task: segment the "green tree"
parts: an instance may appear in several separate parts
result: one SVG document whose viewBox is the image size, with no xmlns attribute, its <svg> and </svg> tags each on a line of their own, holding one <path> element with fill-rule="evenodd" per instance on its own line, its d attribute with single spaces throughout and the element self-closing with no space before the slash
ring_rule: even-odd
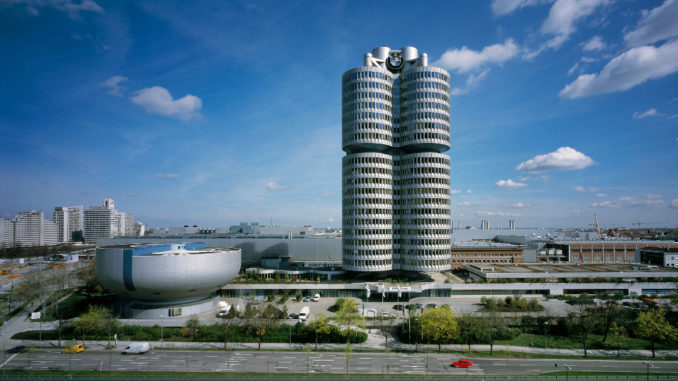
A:
<svg viewBox="0 0 678 381">
<path fill-rule="evenodd" d="M 487 341 L 490 345 L 490 355 L 494 354 L 493 353 L 493 347 L 496 340 L 499 336 L 506 328 L 506 324 L 503 318 L 495 311 L 491 311 L 483 317 L 483 323 L 481 328 L 478 332 L 483 332 L 485 337 Z"/>
<path fill-rule="evenodd" d="M 319 349 L 318 348 L 318 335 L 328 335 L 331 331 L 331 327 L 329 323 L 329 318 L 324 313 L 320 312 L 320 313 L 316 314 L 313 322 L 308 326 L 313 330 L 315 334 L 315 350 Z"/>
<path fill-rule="evenodd" d="M 458 337 L 460 332 L 459 324 L 457 323 L 457 319 L 450 307 L 446 306 L 426 309 L 420 317 L 423 335 L 429 339 L 438 343 L 440 352 L 441 350 L 442 341 L 448 342 Z"/>
<path fill-rule="evenodd" d="M 258 313 L 259 312 L 257 308 L 253 305 L 249 303 L 245 306 L 245 311 L 241 314 L 243 319 L 251 319 L 255 317 Z"/>
<path fill-rule="evenodd" d="M 678 335 L 675 328 L 671 326 L 669 322 L 666 319 L 664 311 L 661 309 L 656 309 L 642 312 L 638 315 L 636 328 L 635 332 L 637 336 L 649 340 L 651 344 L 652 356 L 655 357 L 655 349 L 656 343 L 662 343 L 669 342 L 676 339 Z"/>
<path fill-rule="evenodd" d="M 612 325 L 619 314 L 620 308 L 615 299 L 605 301 L 602 305 L 598 306 L 598 312 L 600 325 L 603 331 L 603 337 L 602 342 L 606 341 Z"/>
<path fill-rule="evenodd" d="M 81 316 L 79 320 L 75 324 L 76 330 L 79 330 L 84 333 L 88 333 L 96 335 L 100 332 L 107 332 L 109 344 L 110 347 L 111 333 L 116 332 L 120 325 L 119 321 L 114 317 L 112 315 L 110 310 L 105 307 L 101 306 L 90 305 L 88 311 Z"/>
<path fill-rule="evenodd" d="M 192 315 L 185 323 L 183 328 L 182 326 L 181 332 L 182 336 L 186 337 L 190 337 L 191 342 L 194 340 L 200 326 L 200 322 L 196 315 Z"/>
<path fill-rule="evenodd" d="M 80 242 L 85 243 L 85 240 L 84 235 L 82 230 L 72 231 L 71 240 L 73 242 Z"/>
<path fill-rule="evenodd" d="M 385 339 L 385 351 L 388 351 L 388 338 L 391 332 L 390 331 L 392 321 L 390 317 L 379 314 L 376 318 L 379 322 L 379 328 L 380 332 Z"/>
<path fill-rule="evenodd" d="M 595 308 L 588 304 L 578 304 L 576 312 L 570 314 L 573 325 L 579 336 L 584 349 L 584 357 L 587 357 L 588 342 L 588 338 L 591 333 L 599 324 L 599 319 L 595 312 Z"/>
<path fill-rule="evenodd" d="M 356 306 L 354 300 L 350 299 L 346 299 L 339 307 L 336 313 L 336 320 L 340 325 L 343 329 L 344 335 L 348 336 L 350 333 L 351 327 L 365 327 L 364 317 L 356 310 Z"/>
<path fill-rule="evenodd" d="M 468 351 L 470 352 L 471 348 L 471 344 L 477 341 L 484 334 L 483 331 L 484 328 L 482 320 L 479 319 L 468 314 L 463 314 L 458 320 L 458 325 L 459 337 L 463 343 L 468 344 Z"/>
<path fill-rule="evenodd" d="M 617 357 L 619 357 L 621 345 L 624 339 L 628 337 L 628 332 L 625 327 L 621 325 L 617 325 L 617 322 L 612 322 L 609 334 L 614 344 L 617 348 Z"/>
</svg>

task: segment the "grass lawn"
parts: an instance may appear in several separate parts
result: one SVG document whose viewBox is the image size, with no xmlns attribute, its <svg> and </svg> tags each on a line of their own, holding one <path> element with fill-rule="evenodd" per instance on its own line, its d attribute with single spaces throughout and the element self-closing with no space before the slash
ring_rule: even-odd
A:
<svg viewBox="0 0 678 381">
<path fill-rule="evenodd" d="M 79 317 L 82 313 L 87 312 L 90 305 L 110 306 L 115 300 L 115 295 L 93 296 L 85 295 L 78 289 L 71 293 L 67 298 L 62 301 L 54 308 L 48 308 L 43 321 L 52 321 L 57 320 L 55 314 L 57 310 L 61 313 L 63 319 L 69 319 Z"/>
<path fill-rule="evenodd" d="M 526 334 L 521 334 L 511 340 L 497 340 L 496 345 L 510 345 L 527 347 L 544 348 L 544 335 Z M 583 349 L 582 341 L 576 337 L 553 336 L 549 335 L 547 338 L 547 348 L 572 349 Z M 609 336 L 605 343 L 602 343 L 602 335 L 591 334 L 587 340 L 587 349 L 605 349 L 616 350 L 616 347 Z M 636 338 L 626 338 L 621 343 L 621 350 L 630 349 L 649 349 L 650 345 L 647 340 Z M 678 349 L 678 343 L 674 343 L 673 345 L 669 344 L 665 345 L 657 345 L 656 349 Z"/>
</svg>

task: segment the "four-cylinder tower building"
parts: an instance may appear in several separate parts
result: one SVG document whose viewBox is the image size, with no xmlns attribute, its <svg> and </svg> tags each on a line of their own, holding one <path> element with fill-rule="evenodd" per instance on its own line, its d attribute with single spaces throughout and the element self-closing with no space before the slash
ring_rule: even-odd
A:
<svg viewBox="0 0 678 381">
<path fill-rule="evenodd" d="M 348 70 L 342 77 L 342 148 L 346 153 L 342 161 L 342 181 L 343 235 L 342 261 L 344 270 L 360 272 L 377 272 L 397 269 L 413 271 L 443 271 L 451 268 L 450 183 L 450 157 L 442 153 L 450 149 L 450 75 L 446 70 L 429 65 L 426 53 L 420 55 L 415 47 L 405 47 L 395 51 L 383 45 L 364 55 L 363 66 Z"/>
</svg>

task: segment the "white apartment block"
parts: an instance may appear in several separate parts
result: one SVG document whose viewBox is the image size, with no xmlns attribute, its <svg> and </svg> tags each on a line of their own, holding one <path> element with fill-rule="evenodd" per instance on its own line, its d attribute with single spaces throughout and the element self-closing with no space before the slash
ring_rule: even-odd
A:
<svg viewBox="0 0 678 381">
<path fill-rule="evenodd" d="M 14 246 L 14 238 L 13 240 L 14 232 L 14 226 L 13 221 L 4 218 L 0 218 L 0 248 L 10 248 Z"/>
<path fill-rule="evenodd" d="M 57 245 L 57 225 L 50 221 L 45 219 L 42 211 L 37 211 L 33 210 L 29 211 L 21 212 L 14 217 L 13 222 L 14 238 L 13 236 L 14 246 L 29 247 L 36 246 Z"/>
<path fill-rule="evenodd" d="M 68 207 L 56 207 L 54 208 L 52 220 L 57 226 L 58 230 L 57 235 L 58 242 L 62 243 L 65 242 L 71 242 L 73 232 L 78 231 L 83 231 L 84 227 L 84 208 L 81 204 Z"/>
<path fill-rule="evenodd" d="M 103 201 L 103 206 L 93 206 L 84 211 L 84 235 L 86 243 L 96 243 L 97 239 L 113 238 L 119 236 L 129 236 L 134 235 L 134 226 L 133 215 L 123 212 L 119 212 L 114 209 L 114 201 L 108 198 Z"/>
</svg>

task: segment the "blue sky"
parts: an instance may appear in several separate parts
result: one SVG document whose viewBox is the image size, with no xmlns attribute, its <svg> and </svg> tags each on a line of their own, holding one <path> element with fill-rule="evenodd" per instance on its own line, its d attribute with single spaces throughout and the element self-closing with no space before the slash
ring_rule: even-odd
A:
<svg viewBox="0 0 678 381">
<path fill-rule="evenodd" d="M 505 226 L 514 218 L 518 227 L 588 227 L 597 212 L 601 225 L 629 225 L 634 222 L 678 226 L 678 22 L 678 0 L 636 1 L 588 0 L 544 0 L 391 2 L 327 1 L 289 2 L 220 1 L 188 2 L 69 0 L 7 0 L 0 2 L 0 216 L 9 217 L 20 210 L 37 209 L 50 213 L 55 205 L 99 205 L 106 196 L 114 199 L 118 208 L 153 226 L 196 224 L 207 227 L 227 226 L 244 220 L 289 225 L 341 226 L 341 137 L 340 82 L 342 72 L 362 64 L 362 55 L 383 44 L 395 49 L 411 45 L 429 54 L 429 62 L 452 73 L 452 214 L 455 224 L 478 226 L 480 219 L 488 219 L 492 226 Z"/>
</svg>

